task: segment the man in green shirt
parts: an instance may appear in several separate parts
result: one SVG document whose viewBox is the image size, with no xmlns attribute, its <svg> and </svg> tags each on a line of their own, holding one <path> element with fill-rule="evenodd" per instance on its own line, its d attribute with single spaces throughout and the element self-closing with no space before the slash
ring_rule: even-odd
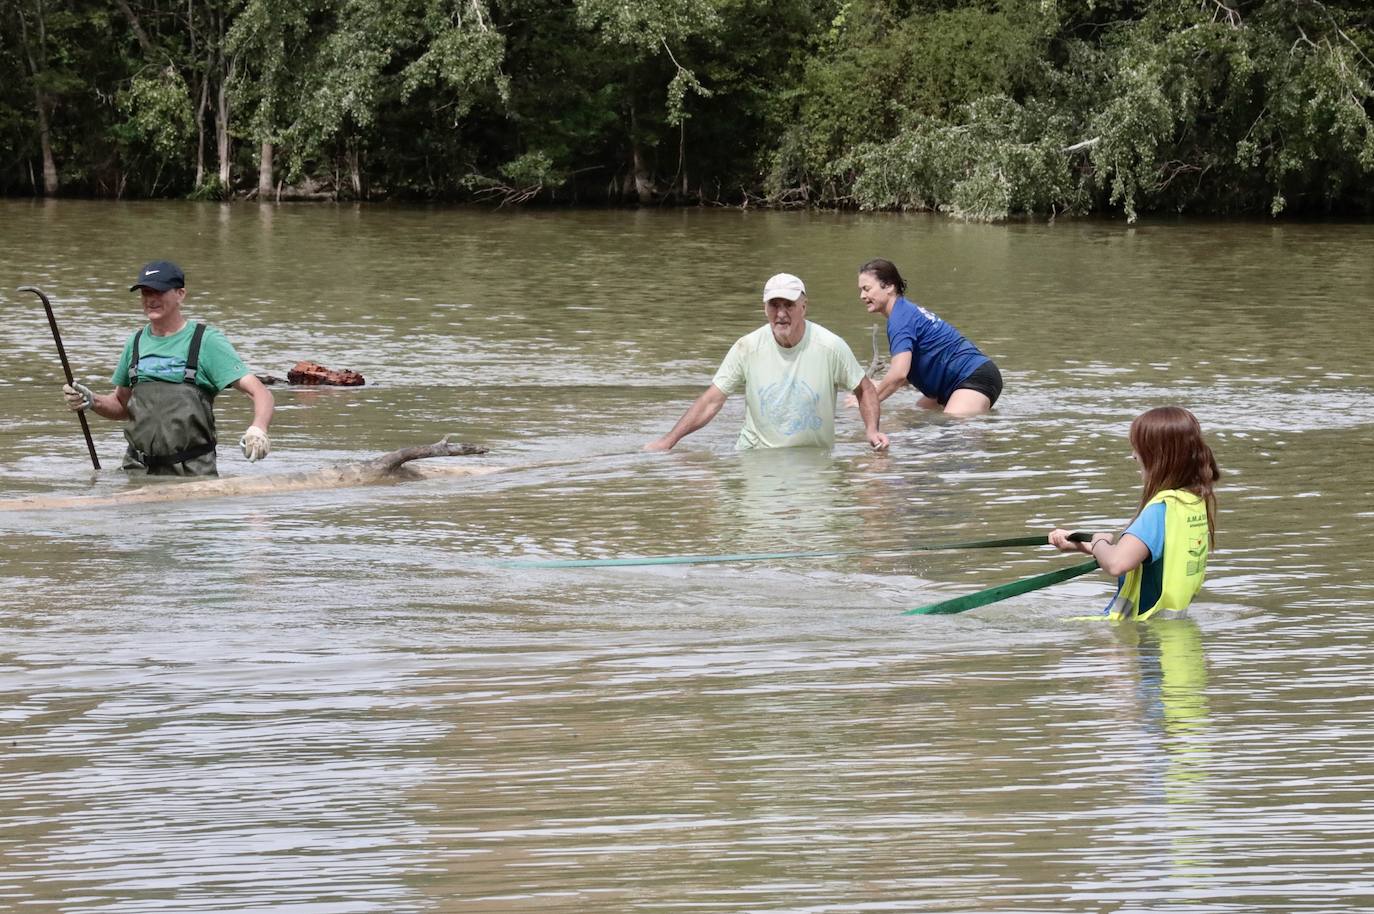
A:
<svg viewBox="0 0 1374 914">
<path fill-rule="evenodd" d="M 88 410 L 107 419 L 126 421 L 125 435 L 129 443 L 122 468 L 152 475 L 217 475 L 213 400 L 221 390 L 232 386 L 253 400 L 253 421 L 239 443 L 248 461 L 262 460 L 271 450 L 267 433 L 275 402 L 266 387 L 252 374 L 223 335 L 204 324 L 189 322 L 181 312 L 186 295 L 184 271 L 171 261 L 155 261 L 144 265 L 130 291 L 139 291 L 148 324 L 129 337 L 112 378 L 115 388 L 110 394 L 98 395 L 82 384 L 63 385 L 64 399 L 72 411 Z"/>
<path fill-rule="evenodd" d="M 729 394 L 744 390 L 746 397 L 746 419 L 737 442 L 737 449 L 807 446 L 829 449 L 833 445 L 835 400 L 837 390 L 851 390 L 857 399 L 868 443 L 876 450 L 888 447 L 888 437 L 879 430 L 880 407 L 877 392 L 843 339 L 806 318 L 807 300 L 803 281 L 791 274 L 779 273 L 768 280 L 763 291 L 764 311 L 768 323 L 736 341 L 710 384 L 668 433 L 644 446 L 646 450 L 668 451 L 683 437 L 705 426 L 717 415 Z"/>
</svg>

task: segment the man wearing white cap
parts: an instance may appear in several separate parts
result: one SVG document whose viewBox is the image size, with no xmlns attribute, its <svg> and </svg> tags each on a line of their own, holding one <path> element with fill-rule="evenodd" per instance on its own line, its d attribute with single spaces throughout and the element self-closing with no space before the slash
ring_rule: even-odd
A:
<svg viewBox="0 0 1374 914">
<path fill-rule="evenodd" d="M 766 324 L 735 342 L 709 385 L 667 434 L 645 445 L 646 450 L 667 451 L 683 438 L 705 426 L 718 414 L 729 394 L 744 390 L 746 397 L 746 417 L 737 442 L 738 449 L 804 446 L 831 448 L 834 440 L 835 395 L 840 389 L 855 393 L 868 442 L 874 450 L 888 447 L 888 437 L 879 431 L 880 408 L 877 391 L 843 339 L 806 318 L 807 299 L 803 282 L 793 274 L 779 273 L 767 280 L 763 294 Z"/>
</svg>

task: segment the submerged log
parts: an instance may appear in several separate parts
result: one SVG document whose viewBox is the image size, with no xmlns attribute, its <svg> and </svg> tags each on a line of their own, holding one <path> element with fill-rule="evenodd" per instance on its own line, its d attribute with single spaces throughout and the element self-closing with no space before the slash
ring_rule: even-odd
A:
<svg viewBox="0 0 1374 914">
<path fill-rule="evenodd" d="M 363 376 L 355 371 L 344 369 L 334 370 L 310 361 L 299 361 L 288 371 L 287 379 L 291 384 L 343 386 L 362 386 L 365 382 Z"/>
<path fill-rule="evenodd" d="M 402 448 L 370 460 L 345 463 L 316 470 L 261 476 L 215 477 L 183 482 L 172 479 L 151 482 L 131 490 L 102 495 L 39 497 L 0 500 L 0 512 L 93 507 L 176 501 L 190 499 L 239 497 L 358 486 L 423 477 L 404 466 L 411 461 L 436 457 L 465 456 L 486 453 L 486 447 L 449 442 L 449 435 L 434 444 Z M 500 471 L 500 466 L 448 467 L 446 475 L 482 475 Z"/>
</svg>

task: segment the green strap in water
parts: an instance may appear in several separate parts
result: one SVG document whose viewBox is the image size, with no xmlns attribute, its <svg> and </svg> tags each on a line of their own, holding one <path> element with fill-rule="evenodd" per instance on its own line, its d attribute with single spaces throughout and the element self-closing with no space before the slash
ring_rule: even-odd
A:
<svg viewBox="0 0 1374 914">
<path fill-rule="evenodd" d="M 1090 561 L 985 589 L 974 593 L 905 611 L 902 615 L 953 614 L 984 606 L 998 601 L 1053 585 L 1098 570 L 1097 560 Z"/>
<path fill-rule="evenodd" d="M 565 568 L 614 567 L 679 564 L 709 564 L 731 562 L 765 561 L 790 559 L 901 555 L 917 552 L 988 548 L 1007 548 L 1042 545 L 1047 545 L 1046 535 L 1027 536 L 907 547 L 902 549 L 759 553 L 709 555 L 705 554 L 568 560 L 518 560 L 507 563 L 512 567 L 527 568 Z M 1072 533 L 1070 539 L 1077 542 L 1089 542 L 1091 533 Z"/>
</svg>

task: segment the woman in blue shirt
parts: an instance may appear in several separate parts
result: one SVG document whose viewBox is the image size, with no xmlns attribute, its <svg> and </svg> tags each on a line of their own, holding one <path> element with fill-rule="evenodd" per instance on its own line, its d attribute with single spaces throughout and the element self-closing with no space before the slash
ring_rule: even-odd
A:
<svg viewBox="0 0 1374 914">
<path fill-rule="evenodd" d="M 876 385 L 881 402 L 910 382 L 923 394 L 917 405 L 956 417 L 966 417 L 989 412 L 1004 388 L 1001 375 L 995 363 L 949 324 L 931 312 L 904 297 L 907 284 L 893 263 L 884 259 L 873 259 L 859 269 L 858 284 L 860 298 L 869 312 L 886 316 L 891 363 L 887 373 Z"/>
</svg>

